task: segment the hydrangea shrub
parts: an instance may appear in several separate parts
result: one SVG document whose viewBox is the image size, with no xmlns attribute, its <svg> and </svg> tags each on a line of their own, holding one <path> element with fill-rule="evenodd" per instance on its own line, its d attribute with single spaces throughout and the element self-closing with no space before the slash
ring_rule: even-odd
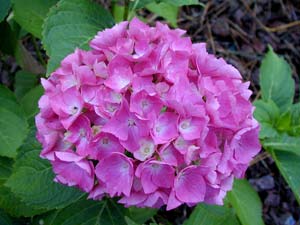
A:
<svg viewBox="0 0 300 225">
<path fill-rule="evenodd" d="M 45 92 L 39 101 L 40 113 L 36 116 L 37 136 L 43 147 L 41 157 L 48 159 L 51 163 L 56 176 L 55 181 L 71 186 L 76 186 L 89 194 L 89 198 L 99 200 L 106 196 L 119 198 L 119 202 L 126 206 L 149 207 L 157 208 L 166 205 L 169 211 L 185 203 L 191 206 L 201 202 L 222 205 L 227 191 L 231 190 L 234 178 L 242 178 L 251 160 L 260 150 L 258 135 L 260 126 L 253 117 L 254 108 L 249 100 L 251 93 L 248 82 L 243 82 L 240 74 L 237 69 L 207 52 L 204 43 L 193 44 L 182 29 L 172 29 L 159 22 L 152 28 L 135 18 L 130 22 L 122 22 L 109 29 L 99 32 L 90 43 L 91 50 L 87 51 L 77 49 L 63 60 L 60 67 L 47 79 L 41 79 Z"/>
</svg>

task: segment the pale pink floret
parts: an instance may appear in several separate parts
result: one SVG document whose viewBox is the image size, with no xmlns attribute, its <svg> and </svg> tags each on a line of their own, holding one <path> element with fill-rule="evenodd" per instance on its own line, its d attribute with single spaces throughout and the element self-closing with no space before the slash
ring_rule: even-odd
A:
<svg viewBox="0 0 300 225">
<path fill-rule="evenodd" d="M 140 161 L 144 161 L 149 158 L 154 154 L 155 150 L 156 147 L 154 143 L 151 139 L 152 138 L 148 137 L 146 138 L 140 139 L 139 144 L 139 148 L 133 152 L 134 158 L 140 160 Z"/>
<path fill-rule="evenodd" d="M 69 186 L 77 186 L 83 190 L 83 191 L 87 192 L 91 191 L 94 185 L 94 170 L 92 162 L 91 162 L 76 154 L 70 151 L 64 152 L 54 152 L 55 159 L 52 163 L 53 169 L 56 174 L 55 181 L 60 182 Z"/>
<path fill-rule="evenodd" d="M 168 143 L 175 139 L 178 135 L 177 125 L 178 121 L 178 115 L 172 112 L 167 112 L 160 114 L 154 123 L 154 125 L 151 133 L 155 144 L 163 144 Z"/>
<path fill-rule="evenodd" d="M 113 135 L 108 133 L 100 132 L 99 134 L 95 136 L 93 141 L 89 143 L 88 149 L 87 152 L 91 158 L 96 160 L 100 160 L 110 155 L 111 153 L 116 152 L 124 153 L 125 149 L 124 148 L 120 143 L 118 139 Z"/>
<path fill-rule="evenodd" d="M 184 202 L 189 203 L 195 203 L 200 202 L 204 200 L 205 194 L 206 189 L 204 180 L 203 175 L 199 167 L 195 166 L 189 166 L 182 170 L 177 176 L 174 183 L 174 187 L 172 191 L 173 192 L 172 197 L 169 198 L 169 200 L 167 208 L 170 209 L 176 207 Z"/>
<path fill-rule="evenodd" d="M 175 175 L 175 171 L 174 168 L 167 164 L 163 162 L 153 160 L 149 160 L 142 164 L 140 164 L 135 173 L 137 177 L 141 179 L 141 183 L 144 191 L 147 194 L 151 193 L 155 191 L 159 188 L 171 188 L 173 184 Z"/>
<path fill-rule="evenodd" d="M 119 196 L 122 194 L 129 196 L 132 185 L 133 179 L 133 165 L 131 160 L 124 155 L 120 153 L 113 153 L 105 158 L 101 160 L 98 164 L 95 169 L 95 173 L 98 179 L 106 184 L 107 192 L 112 196 Z"/>
<path fill-rule="evenodd" d="M 36 116 L 37 138 L 42 145 L 40 156 L 52 162 L 57 182 L 71 186 L 76 186 L 89 194 L 89 198 L 100 201 L 104 196 L 119 197 L 119 202 L 126 206 L 149 207 L 157 208 L 166 205 L 168 211 L 183 204 L 192 206 L 200 202 L 222 205 L 227 192 L 231 190 L 234 178 L 243 178 L 250 162 L 260 150 L 258 135 L 260 126 L 253 117 L 253 107 L 249 100 L 252 93 L 249 89 L 249 82 L 243 82 L 240 73 L 232 66 L 208 53 L 204 43 L 192 44 L 190 37 L 183 37 L 185 31 L 178 29 L 173 30 L 166 25 L 158 22 L 155 27 L 151 27 L 135 18 L 130 22 L 122 22 L 109 29 L 101 30 L 90 43 L 91 50 L 86 51 L 77 49 L 61 61 L 61 66 L 46 79 L 40 79 L 45 91 L 39 102 L 40 113 Z"/>
<path fill-rule="evenodd" d="M 83 109 L 83 101 L 82 97 L 78 91 L 73 87 L 65 91 L 66 92 L 59 93 L 51 98 L 50 99 L 50 103 L 54 112 L 60 117 L 61 121 L 61 122 L 67 130 L 80 114 L 82 109 Z"/>
<path fill-rule="evenodd" d="M 84 156 L 86 156 L 87 150 L 89 143 L 91 140 L 92 136 L 92 132 L 91 125 L 89 120 L 86 116 L 82 115 L 80 115 L 74 122 L 70 127 L 68 131 L 64 134 L 65 136 L 64 141 L 74 144 L 78 147 L 76 151 L 79 155 Z"/>
</svg>

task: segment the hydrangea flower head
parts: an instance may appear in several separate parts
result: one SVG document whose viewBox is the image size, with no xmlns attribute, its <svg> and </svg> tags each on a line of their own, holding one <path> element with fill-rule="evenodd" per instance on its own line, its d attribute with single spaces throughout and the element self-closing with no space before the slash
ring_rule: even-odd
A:
<svg viewBox="0 0 300 225">
<path fill-rule="evenodd" d="M 179 29 L 174 30 L 158 22 L 155 27 L 150 27 L 135 18 L 130 22 L 122 22 L 109 29 L 99 32 L 90 43 L 91 50 L 87 51 L 77 49 L 63 60 L 60 67 L 47 79 L 41 79 L 45 92 L 39 102 L 40 113 L 36 116 L 37 136 L 43 147 L 41 157 L 48 159 L 51 163 L 56 176 L 55 181 L 71 186 L 76 186 L 89 194 L 89 198 L 98 200 L 106 196 L 119 198 L 119 202 L 127 206 L 150 207 L 160 207 L 166 204 L 168 211 L 183 204 L 193 205 L 202 202 L 214 204 L 222 204 L 227 191 L 231 189 L 234 178 L 242 178 L 251 160 L 261 150 L 258 138 L 259 126 L 253 115 L 253 107 L 249 100 L 250 95 L 249 82 L 243 83 L 240 73 L 232 66 L 208 53 L 204 43 L 192 44 L 190 38 L 183 36 L 185 32 Z"/>
</svg>

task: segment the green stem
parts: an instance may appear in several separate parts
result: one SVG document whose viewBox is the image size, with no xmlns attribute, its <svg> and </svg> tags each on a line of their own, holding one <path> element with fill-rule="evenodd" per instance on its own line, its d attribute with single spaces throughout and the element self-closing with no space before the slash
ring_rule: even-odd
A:
<svg viewBox="0 0 300 225">
<path fill-rule="evenodd" d="M 40 50 L 36 41 L 35 37 L 33 36 L 31 36 L 32 41 L 37 54 L 37 56 L 39 60 L 44 67 L 46 66 L 46 63 L 43 58 Z"/>
<path fill-rule="evenodd" d="M 128 20 L 131 20 L 132 19 L 132 15 L 135 11 L 137 6 L 138 6 L 139 0 L 135 0 L 134 3 L 133 7 L 132 7 L 128 16 Z"/>
<path fill-rule="evenodd" d="M 128 0 L 124 0 L 124 6 L 125 4 L 124 9 L 123 19 L 125 22 L 128 18 L 129 6 L 130 1 Z"/>
</svg>

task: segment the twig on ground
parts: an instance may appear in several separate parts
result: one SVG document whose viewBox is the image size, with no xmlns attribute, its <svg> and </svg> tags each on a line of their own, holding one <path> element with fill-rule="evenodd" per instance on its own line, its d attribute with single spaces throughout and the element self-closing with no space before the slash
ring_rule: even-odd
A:
<svg viewBox="0 0 300 225">
<path fill-rule="evenodd" d="M 268 152 L 264 151 L 266 152 L 263 152 L 258 155 L 250 162 L 250 166 L 251 166 L 267 158 L 271 157 L 271 156 Z"/>
</svg>

